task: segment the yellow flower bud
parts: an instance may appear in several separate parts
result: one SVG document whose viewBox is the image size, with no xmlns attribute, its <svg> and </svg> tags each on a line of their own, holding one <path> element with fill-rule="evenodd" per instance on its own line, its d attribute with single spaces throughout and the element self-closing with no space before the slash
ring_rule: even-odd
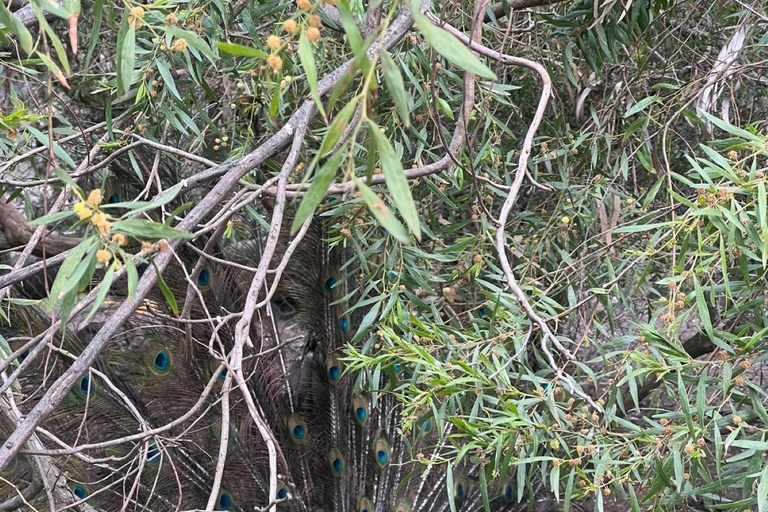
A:
<svg viewBox="0 0 768 512">
<path fill-rule="evenodd" d="M 295 20 L 289 19 L 290 20 L 286 20 L 283 24 L 283 28 L 287 33 L 292 34 L 296 32 L 297 28 L 298 28 L 297 23 Z"/>
<path fill-rule="evenodd" d="M 279 48 L 281 44 L 281 42 L 280 37 L 279 37 L 275 35 L 270 35 L 267 40 L 267 45 L 270 49 L 275 50 Z"/>
<path fill-rule="evenodd" d="M 95 189 L 90 191 L 87 201 L 88 205 L 94 208 L 98 207 L 101 203 L 103 199 L 101 189 Z"/>
<path fill-rule="evenodd" d="M 125 245 L 127 241 L 127 239 L 125 235 L 118 233 L 113 235 L 111 241 L 121 246 Z"/>
<path fill-rule="evenodd" d="M 322 27 L 322 19 L 319 15 L 315 14 L 309 16 L 308 20 L 309 24 L 311 27 L 320 28 Z"/>
<path fill-rule="evenodd" d="M 267 57 L 266 61 L 267 63 L 270 67 L 271 68 L 276 71 L 281 69 L 283 64 L 282 60 L 279 56 L 275 55 L 271 55 Z"/>
<path fill-rule="evenodd" d="M 81 202 L 74 205 L 73 210 L 78 216 L 80 220 L 84 220 L 90 218 L 93 214 L 92 210 L 87 207 L 85 203 Z"/>
<path fill-rule="evenodd" d="M 142 21 L 144 17 L 145 13 L 144 9 L 138 6 L 130 9 L 130 14 L 128 18 L 128 23 L 134 26 L 135 29 L 138 29 L 142 25 Z"/>
<path fill-rule="evenodd" d="M 306 33 L 307 39 L 311 42 L 315 42 L 319 40 L 321 36 L 320 33 L 319 29 L 315 27 L 311 27 L 307 28 Z"/>
<path fill-rule="evenodd" d="M 97 261 L 102 264 L 106 264 L 110 261 L 111 257 L 111 253 L 106 250 L 102 249 L 98 251 L 97 250 L 96 257 Z"/>
<path fill-rule="evenodd" d="M 185 52 L 188 46 L 188 42 L 185 39 L 179 38 L 178 38 L 173 41 L 171 48 L 174 52 L 180 53 Z"/>
</svg>

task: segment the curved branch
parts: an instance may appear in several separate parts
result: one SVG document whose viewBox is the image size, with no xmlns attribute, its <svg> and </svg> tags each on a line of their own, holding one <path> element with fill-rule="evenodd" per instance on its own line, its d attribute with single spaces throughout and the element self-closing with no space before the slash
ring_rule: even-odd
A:
<svg viewBox="0 0 768 512">
<path fill-rule="evenodd" d="M 443 28 L 455 36 L 473 50 L 504 65 L 525 67 L 536 72 L 542 80 L 542 93 L 534 116 L 524 139 L 515 176 L 499 216 L 499 227 L 496 233 L 496 247 L 501 265 L 510 288 L 523 309 L 531 320 L 538 325 L 542 333 L 541 348 L 546 357 L 551 368 L 556 374 L 558 379 L 567 385 L 570 392 L 582 398 L 598 410 L 603 409 L 585 393 L 577 388 L 573 379 L 558 366 L 547 344 L 553 345 L 568 359 L 573 359 L 573 355 L 560 343 L 543 318 L 536 313 L 516 279 L 513 272 L 506 252 L 505 229 L 507 219 L 518 198 L 521 187 L 527 173 L 527 166 L 531 151 L 535 134 L 543 118 L 552 90 L 551 80 L 545 68 L 540 64 L 521 57 L 515 57 L 492 50 L 481 44 L 471 40 L 465 34 L 448 24 L 441 24 Z M 436 16 L 428 14 L 429 20 L 436 24 L 440 22 Z"/>
</svg>

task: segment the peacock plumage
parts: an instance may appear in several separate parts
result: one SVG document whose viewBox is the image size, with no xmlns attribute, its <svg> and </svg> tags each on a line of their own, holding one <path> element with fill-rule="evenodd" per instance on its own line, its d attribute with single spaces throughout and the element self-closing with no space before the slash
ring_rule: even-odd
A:
<svg viewBox="0 0 768 512">
<path fill-rule="evenodd" d="M 227 356 L 233 346 L 233 324 L 225 319 L 240 310 L 253 273 L 249 267 L 260 259 L 262 238 L 258 224 L 246 221 L 239 229 L 246 237 L 201 256 L 201 250 L 179 250 L 175 263 L 164 272 L 162 280 L 181 304 L 176 315 L 158 285 L 68 395 L 55 415 L 44 422 L 37 436 L 57 473 L 58 499 L 68 493 L 69 502 L 55 504 L 60 508 L 70 504 L 83 510 L 222 510 L 247 511 L 270 509 L 269 448 L 253 421 L 252 404 L 266 423 L 278 453 L 277 510 L 325 512 L 523 510 L 528 506 L 508 480 L 488 485 L 486 497 L 478 484 L 480 467 L 468 463 L 450 472 L 440 461 L 448 446 L 447 432 L 436 429 L 432 410 L 409 411 L 393 391 L 417 370 L 397 362 L 374 374 L 345 367 L 344 348 L 371 342 L 364 333 L 357 334 L 366 308 L 354 307 L 361 299 L 359 272 L 343 244 L 328 244 L 331 216 L 317 219 L 292 256 L 277 285 L 262 308 L 249 336 L 252 342 L 243 369 L 252 405 L 238 392 L 225 393 L 224 386 L 238 386 L 228 377 Z M 109 298 L 88 324 L 76 316 L 33 357 L 30 339 L 51 325 L 41 306 L 10 307 L 0 332 L 15 353 L 3 362 L 8 371 L 20 369 L 18 381 L 10 388 L 20 415 L 29 411 L 124 299 L 127 292 L 116 283 Z M 0 472 L 0 501 L 23 510 L 46 510 L 51 499 L 36 479 L 34 454 L 22 453 Z M 222 435 L 227 437 L 219 491 L 211 495 L 222 454 Z M 14 426 L 5 413 L 0 416 L 0 438 L 8 435 Z M 120 203 L 121 190 L 105 192 L 108 203 Z M 0 401 L 7 413 L 12 407 L 6 398 Z M 279 250 L 274 260 L 279 262 L 288 245 Z"/>
</svg>

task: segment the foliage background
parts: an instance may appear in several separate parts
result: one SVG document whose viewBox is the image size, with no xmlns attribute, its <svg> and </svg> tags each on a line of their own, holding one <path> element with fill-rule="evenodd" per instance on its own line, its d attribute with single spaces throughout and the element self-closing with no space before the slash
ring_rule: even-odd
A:
<svg viewBox="0 0 768 512">
<path fill-rule="evenodd" d="M 62 21 L 30 18 L 35 51 L 24 48 L 25 33 L 5 15 L 1 59 L 0 149 L 3 192 L 32 220 L 56 208 L 71 211 L 69 191 L 54 201 L 63 181 L 74 178 L 84 190 L 104 185 L 105 197 L 142 164 L 133 152 L 158 152 L 186 162 L 184 178 L 194 178 L 190 197 L 203 202 L 222 173 L 205 175 L 206 168 L 225 171 L 239 165 L 248 172 L 209 206 L 231 213 L 217 224 L 198 221 L 181 228 L 201 236 L 204 225 L 233 242 L 248 235 L 238 232 L 238 216 L 268 224 L 251 191 L 288 167 L 289 204 L 299 205 L 298 184 L 309 181 L 317 205 L 326 192 L 317 181 L 335 180 L 319 212 L 332 223 L 331 243 L 347 246 L 365 298 L 350 311 L 359 329 L 347 352 L 347 365 L 377 374 L 397 362 L 411 369 L 397 392 L 413 411 L 433 410 L 438 431 L 454 449 L 446 460 L 423 460 L 425 464 L 481 463 L 486 469 L 481 482 L 514 477 L 519 495 L 548 493 L 552 505 L 606 508 L 617 502 L 636 510 L 768 510 L 768 480 L 765 395 L 762 366 L 765 355 L 765 272 L 768 255 L 766 18 L 764 2 L 630 1 L 505 1 L 473 13 L 474 5 L 459 1 L 434 4 L 428 10 L 466 35 L 481 26 L 484 47 L 542 64 L 554 87 L 536 136 L 522 191 L 504 232 L 503 245 L 531 311 L 514 295 L 499 263 L 495 221 L 509 191 L 542 90 L 542 80 L 533 70 L 482 59 L 499 80 L 477 79 L 468 91 L 462 69 L 430 46 L 422 21 L 389 51 L 402 83 L 376 57 L 365 65 L 364 50 L 389 27 L 403 3 L 362 4 L 311 7 L 323 19 L 320 39 L 309 42 L 310 13 L 289 2 L 160 1 L 144 5 L 98 1 L 79 6 L 79 49 L 73 56 Z M 274 145 L 293 115 L 322 96 L 316 82 L 331 77 L 321 114 L 312 118 L 297 150 Z M 451 162 L 440 172 L 421 175 L 408 183 L 416 211 L 404 207 L 402 182 L 388 179 L 410 169 L 436 163 L 450 154 Z M 404 227 L 389 214 L 375 216 L 381 197 L 422 240 L 396 236 Z M 383 172 L 388 184 L 372 187 L 377 196 L 356 193 L 363 178 Z M 173 185 L 159 172 L 140 197 L 147 200 Z M 536 318 L 541 318 L 575 358 L 553 348 Z M 352 58 L 363 72 L 349 81 L 334 71 Z M 158 219 L 176 225 L 189 211 L 163 212 Z M 467 130 L 466 144 L 451 146 L 457 127 Z M 270 155 L 257 169 L 248 163 L 259 150 Z M 288 18 L 300 24 L 293 38 L 282 26 Z M 122 169 L 99 164 L 120 153 Z M 56 230 L 82 236 L 82 229 L 65 223 Z M 460 123 L 463 101 L 472 109 L 465 127 Z M 268 47 L 269 35 L 281 36 L 279 49 Z M 389 159 L 380 138 L 390 143 L 393 153 Z"/>
</svg>

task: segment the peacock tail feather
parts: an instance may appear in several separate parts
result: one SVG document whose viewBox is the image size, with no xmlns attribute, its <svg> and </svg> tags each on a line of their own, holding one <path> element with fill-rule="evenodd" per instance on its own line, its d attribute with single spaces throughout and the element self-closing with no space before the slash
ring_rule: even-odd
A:
<svg viewBox="0 0 768 512">
<path fill-rule="evenodd" d="M 68 393 L 59 410 L 43 424 L 39 435 L 71 494 L 71 503 L 84 503 L 99 511 L 136 510 L 161 511 L 205 509 L 210 497 L 221 444 L 224 411 L 229 419 L 227 450 L 221 488 L 215 497 L 214 510 L 254 511 L 269 506 L 270 482 L 268 449 L 240 392 L 230 393 L 226 412 L 222 393 L 229 371 L 225 363 L 234 345 L 233 323 L 220 320 L 233 312 L 241 311 L 253 274 L 250 269 L 260 260 L 264 235 L 259 225 L 246 217 L 237 236 L 213 250 L 182 248 L 162 276 L 166 287 L 181 305 L 175 312 L 159 285 L 115 335 L 92 367 Z M 455 468 L 441 462 L 452 448 L 447 431 L 436 428 L 435 410 L 428 407 L 415 410 L 398 399 L 397 386 L 417 377 L 418 370 L 396 361 L 373 373 L 347 365 L 349 348 L 371 351 L 375 344 L 366 304 L 367 283 L 360 279 L 388 268 L 382 260 L 359 258 L 361 249 L 332 235 L 332 210 L 318 218 L 296 249 L 273 291 L 271 280 L 260 298 L 266 302 L 249 336 L 254 345 L 242 364 L 249 394 L 279 447 L 278 510 L 341 512 L 522 510 L 515 486 L 508 481 L 491 484 L 485 498 L 478 483 L 481 465 L 467 463 Z M 38 306 L 11 307 L 0 332 L 16 353 L 11 369 L 22 368 L 14 396 L 23 415 L 32 409 L 52 381 L 62 374 L 128 294 L 125 285 L 114 284 L 110 297 L 87 325 L 76 317 L 35 354 L 24 346 L 50 325 L 50 320 Z M 0 501 L 10 499 L 34 483 L 32 456 L 21 454 L 0 471 Z M 111 204 L 135 195 L 136 184 L 125 179 L 105 196 Z M 46 508 L 44 492 L 40 490 L 27 500 L 31 507 Z M 270 268 L 278 268 L 288 242 L 278 250 Z M 14 427 L 0 414 L 0 436 Z M 152 264 L 151 257 L 138 270 L 143 271 Z"/>
</svg>

